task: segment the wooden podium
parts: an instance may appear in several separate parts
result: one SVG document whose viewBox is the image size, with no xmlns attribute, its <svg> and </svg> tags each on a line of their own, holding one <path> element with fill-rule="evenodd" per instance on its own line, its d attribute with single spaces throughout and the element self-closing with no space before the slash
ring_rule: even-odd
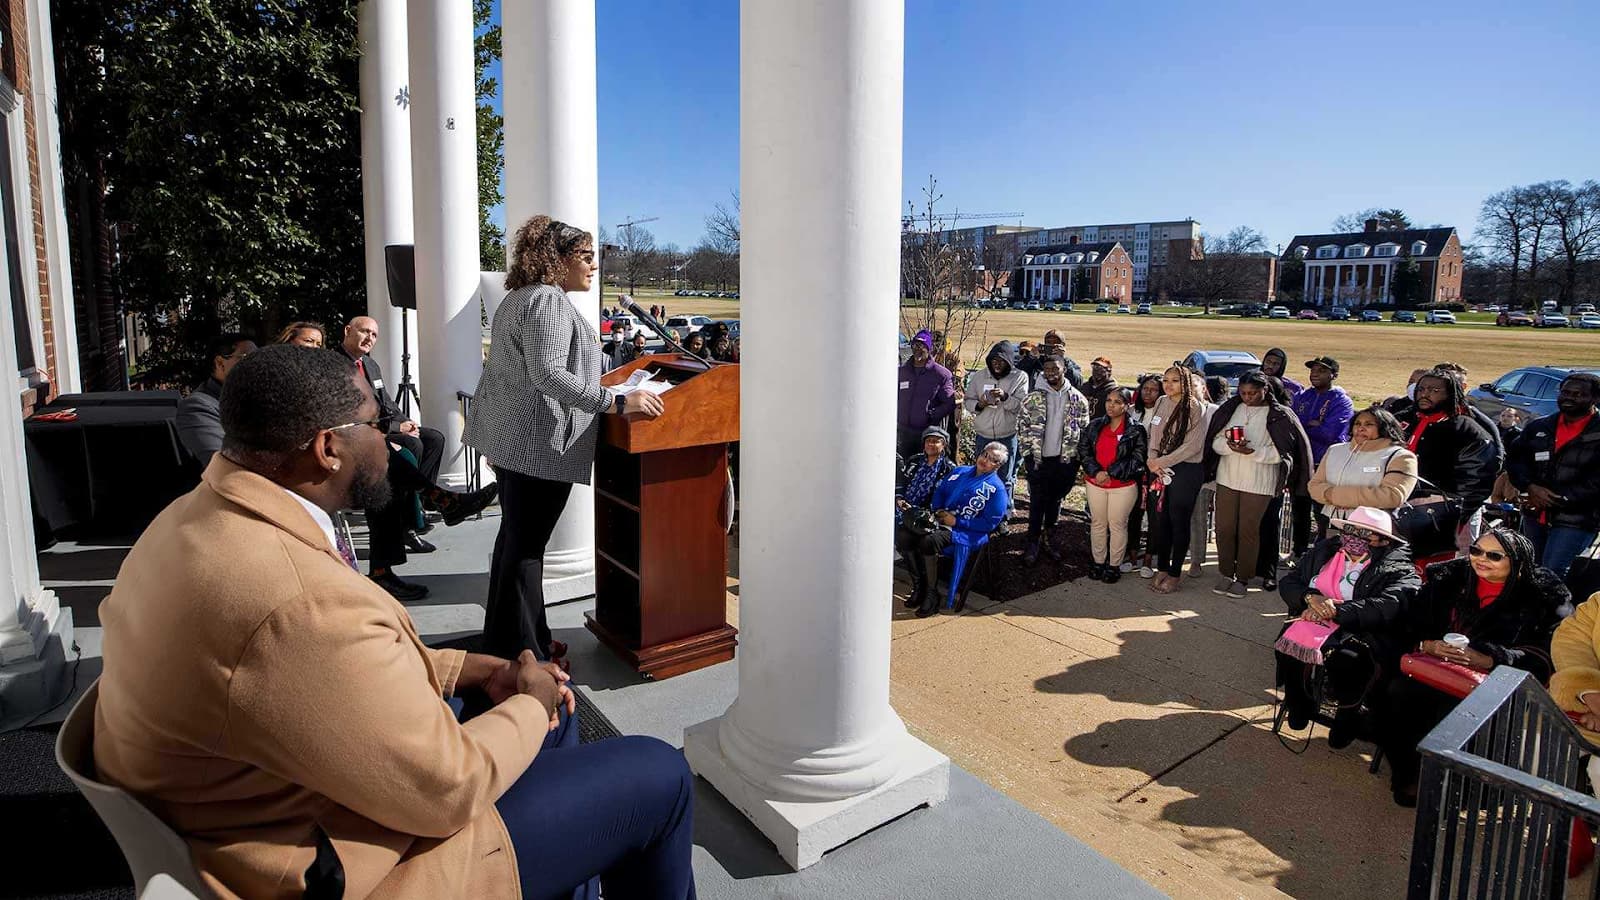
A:
<svg viewBox="0 0 1600 900">
<path fill-rule="evenodd" d="M 737 630 L 726 622 L 727 537 L 721 518 L 728 481 L 727 443 L 739 440 L 739 366 L 711 366 L 681 354 L 646 355 L 604 375 L 602 385 L 622 384 L 637 370 L 646 369 L 676 385 L 662 396 L 667 411 L 657 419 L 604 416 L 595 462 L 596 605 L 586 617 L 588 630 L 646 678 L 665 678 L 734 658 Z"/>
</svg>

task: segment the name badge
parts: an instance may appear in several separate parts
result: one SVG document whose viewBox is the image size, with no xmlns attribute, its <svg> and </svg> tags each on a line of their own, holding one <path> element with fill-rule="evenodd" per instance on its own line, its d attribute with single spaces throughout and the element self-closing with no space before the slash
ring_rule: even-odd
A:
<svg viewBox="0 0 1600 900">
<path fill-rule="evenodd" d="M 911 385 L 910 381 L 902 381 L 899 385 L 899 389 L 904 390 L 910 389 Z"/>
<path fill-rule="evenodd" d="M 1534 459 L 1537 461 L 1548 461 L 1551 457 L 1551 451 L 1539 451 L 1534 454 Z"/>
<path fill-rule="evenodd" d="M 1379 471 L 1379 468 L 1375 466 L 1370 466 L 1366 467 L 1363 467 L 1362 471 L 1365 473 L 1375 473 Z"/>
<path fill-rule="evenodd" d="M 1159 425 L 1162 421 L 1162 417 L 1158 416 L 1153 416 L 1151 420 L 1151 426 Z"/>
<path fill-rule="evenodd" d="M 377 379 L 373 381 L 373 388 L 380 391 L 384 389 L 384 383 L 382 379 Z"/>
</svg>

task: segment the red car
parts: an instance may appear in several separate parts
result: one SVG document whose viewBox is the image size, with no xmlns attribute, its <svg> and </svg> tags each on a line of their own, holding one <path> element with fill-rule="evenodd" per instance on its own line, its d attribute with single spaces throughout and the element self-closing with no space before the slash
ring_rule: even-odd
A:
<svg viewBox="0 0 1600 900">
<path fill-rule="evenodd" d="M 1524 312 L 1517 311 L 1515 312 L 1502 312 L 1497 315 L 1496 324 L 1500 326 L 1513 327 L 1522 326 L 1533 327 L 1536 323 L 1533 317 Z"/>
<path fill-rule="evenodd" d="M 1297 318 L 1304 320 L 1317 320 L 1319 317 L 1316 311 L 1312 309 L 1303 309 L 1298 313 Z"/>
</svg>

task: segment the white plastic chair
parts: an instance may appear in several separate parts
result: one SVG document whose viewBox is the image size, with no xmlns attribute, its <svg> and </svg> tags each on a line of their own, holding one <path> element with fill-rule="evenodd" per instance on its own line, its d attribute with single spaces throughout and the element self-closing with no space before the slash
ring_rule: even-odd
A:
<svg viewBox="0 0 1600 900">
<path fill-rule="evenodd" d="M 136 894 L 142 897 L 169 898 L 193 897 L 197 900 L 214 900 L 214 895 L 206 889 L 190 855 L 188 845 L 172 829 L 128 792 L 96 780 L 93 753 L 95 712 L 98 696 L 98 681 L 86 691 L 65 720 L 56 740 L 56 762 L 91 804 L 119 845 L 133 874 Z M 187 894 L 174 893 L 174 888 L 183 889 Z"/>
</svg>

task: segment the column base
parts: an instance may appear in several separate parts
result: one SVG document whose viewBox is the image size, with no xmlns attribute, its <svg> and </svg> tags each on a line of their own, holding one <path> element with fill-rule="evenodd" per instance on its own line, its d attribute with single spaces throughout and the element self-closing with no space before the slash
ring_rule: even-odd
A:
<svg viewBox="0 0 1600 900">
<path fill-rule="evenodd" d="M 900 745 L 891 752 L 898 762 L 896 774 L 880 787 L 856 797 L 829 801 L 796 801 L 779 798 L 746 779 L 722 754 L 719 735 L 722 717 L 690 726 L 684 734 L 684 753 L 692 769 L 740 811 L 775 845 L 782 858 L 798 871 L 819 861 L 824 853 L 918 807 L 943 802 L 949 791 L 949 761 L 947 757 L 906 733 L 894 738 Z"/>
<path fill-rule="evenodd" d="M 595 551 L 593 546 L 546 551 L 543 561 L 543 592 L 546 605 L 591 597 L 595 596 Z"/>
<path fill-rule="evenodd" d="M 38 616 L 37 627 L 31 635 L 31 651 L 21 658 L 0 665 L 0 730 L 21 726 L 60 702 L 71 687 L 67 680 L 69 649 L 75 640 L 71 609 L 56 606 L 52 592 L 45 592 L 55 614 Z"/>
</svg>

